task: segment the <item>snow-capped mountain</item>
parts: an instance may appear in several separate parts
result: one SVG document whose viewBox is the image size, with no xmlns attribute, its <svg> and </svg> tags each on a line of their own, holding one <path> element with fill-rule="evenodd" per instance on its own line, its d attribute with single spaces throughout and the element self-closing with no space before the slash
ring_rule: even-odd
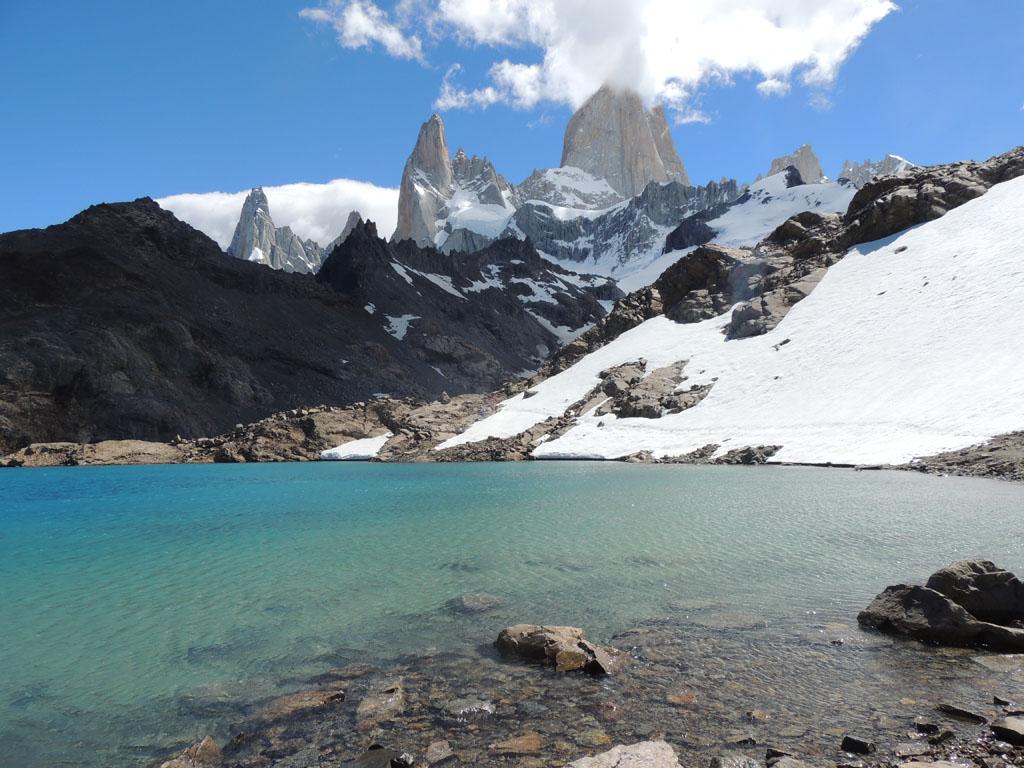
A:
<svg viewBox="0 0 1024 768">
<path fill-rule="evenodd" d="M 579 335 L 605 316 L 607 307 L 623 294 L 606 278 L 569 272 L 541 258 L 528 242 L 502 238 L 473 253 L 445 254 L 433 248 L 422 248 L 408 240 L 389 242 L 379 237 L 372 222 L 359 222 L 341 244 L 330 253 L 315 280 L 334 289 L 377 321 L 382 329 L 415 351 L 416 355 L 460 389 L 485 379 L 497 383 L 517 373 L 535 370 L 552 351 Z"/>
<path fill-rule="evenodd" d="M 636 263 L 630 271 L 618 280 L 620 287 L 628 292 L 652 283 L 667 268 L 695 247 L 710 242 L 736 248 L 751 248 L 789 218 L 804 211 L 823 213 L 841 213 L 846 211 L 857 190 L 846 181 L 804 184 L 795 168 L 791 166 L 783 171 L 757 181 L 739 197 L 718 205 L 709 205 L 688 216 L 664 236 L 662 251 L 651 256 L 646 264 Z"/>
<path fill-rule="evenodd" d="M 410 240 L 419 246 L 439 248 L 443 250 L 474 250 L 487 244 L 502 232 L 516 205 L 516 194 L 511 184 L 496 172 L 493 166 L 486 158 L 470 157 L 460 148 L 453 159 L 449 153 L 443 121 L 438 115 L 434 115 L 420 127 L 416 143 L 403 171 L 398 204 L 398 223 L 392 239 L 396 241 Z"/>
<path fill-rule="evenodd" d="M 250 192 L 244 202 L 239 220 L 227 252 L 235 257 L 288 272 L 315 273 L 319 268 L 324 258 L 324 250 L 313 240 L 302 240 L 288 227 L 275 228 L 270 212 L 268 200 L 262 188 L 257 187 Z"/>
<path fill-rule="evenodd" d="M 839 176 L 849 180 L 856 188 L 860 189 L 873 179 L 886 176 L 899 176 L 904 174 L 909 170 L 918 166 L 906 159 L 897 155 L 890 154 L 881 160 L 877 161 L 866 160 L 862 163 L 845 161 Z"/>
<path fill-rule="evenodd" d="M 654 457 L 703 460 L 746 452 L 756 460 L 851 464 L 896 463 L 973 444 L 1024 427 L 1024 377 L 1020 376 L 1018 340 L 1006 331 L 1006 314 L 991 309 L 1024 303 L 1024 280 L 1016 257 L 1024 243 L 1024 147 L 987 161 L 922 169 L 874 181 L 854 195 L 844 215 L 805 211 L 785 221 L 753 250 L 708 245 L 686 254 L 651 287 L 622 299 L 608 320 L 562 351 L 526 391 L 507 400 L 495 412 L 437 448 L 470 450 L 473 443 L 495 437 L 537 458 L 616 458 L 643 452 Z M 723 307 L 710 314 L 690 311 L 703 305 Z M 776 196 L 809 185 L 800 185 L 768 191 Z M 776 174 L 762 188 L 779 184 Z"/>
</svg>

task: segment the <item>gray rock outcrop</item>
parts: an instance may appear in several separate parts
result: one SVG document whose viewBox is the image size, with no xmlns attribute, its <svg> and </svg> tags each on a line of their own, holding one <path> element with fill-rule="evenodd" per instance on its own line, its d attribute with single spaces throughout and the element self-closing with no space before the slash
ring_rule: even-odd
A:
<svg viewBox="0 0 1024 768">
<path fill-rule="evenodd" d="M 243 204 L 240 217 L 227 252 L 237 258 L 266 265 L 287 272 L 316 273 L 325 256 L 324 250 L 313 240 L 301 240 L 288 226 L 276 228 L 270 214 L 269 203 L 262 187 L 256 187 L 250 191 Z"/>
<path fill-rule="evenodd" d="M 664 112 L 660 107 L 647 111 L 640 96 L 632 91 L 604 86 L 586 101 L 571 117 L 565 133 L 561 165 L 579 168 L 599 178 L 605 179 L 612 188 L 625 197 L 637 196 L 651 182 L 675 181 L 689 186 L 689 179 L 673 143 Z"/>
<path fill-rule="evenodd" d="M 791 165 L 796 168 L 805 184 L 813 184 L 821 182 L 825 177 L 819 159 L 809 144 L 803 144 L 791 154 L 784 155 L 773 160 L 767 175 L 771 176 L 784 171 Z"/>
<path fill-rule="evenodd" d="M 577 760 L 567 765 L 566 768 L 680 768 L 680 763 L 673 747 L 664 741 L 647 741 L 629 745 L 618 745 L 607 751 L 598 755 Z"/>
<path fill-rule="evenodd" d="M 1000 652 L 1024 652 L 1024 629 L 1021 625 L 1019 582 L 1016 577 L 986 561 L 960 561 L 934 574 L 925 586 L 899 584 L 888 587 L 857 617 L 861 626 L 929 643 L 957 646 L 984 646 Z M 960 600 L 990 616 L 1010 617 L 1004 624 L 987 621 L 969 611 Z"/>
<path fill-rule="evenodd" d="M 588 641 L 580 629 L 574 627 L 519 624 L 503 629 L 494 644 L 503 655 L 553 666 L 556 672 L 567 672 L 579 670 L 600 674 L 612 674 L 622 668 L 626 659 L 625 655 L 615 648 L 598 646 Z"/>
<path fill-rule="evenodd" d="M 400 186 L 397 227 L 392 239 L 396 241 L 411 240 L 419 245 L 433 245 L 438 230 L 437 221 L 441 211 L 453 193 L 454 175 L 442 119 L 436 114 L 422 124 L 413 150 L 404 167 Z"/>
<path fill-rule="evenodd" d="M 902 175 L 911 169 L 916 168 L 915 164 L 897 155 L 890 154 L 881 160 L 877 161 L 866 160 L 862 163 L 845 161 L 838 177 L 848 179 L 858 190 L 877 178 Z"/>
</svg>

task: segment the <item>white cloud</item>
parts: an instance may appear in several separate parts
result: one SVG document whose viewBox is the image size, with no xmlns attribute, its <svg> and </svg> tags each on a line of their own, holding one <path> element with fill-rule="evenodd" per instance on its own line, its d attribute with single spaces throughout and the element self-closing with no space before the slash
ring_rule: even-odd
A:
<svg viewBox="0 0 1024 768">
<path fill-rule="evenodd" d="M 338 179 L 322 184 L 299 183 L 264 188 L 275 227 L 288 226 L 303 239 L 311 238 L 324 247 L 341 232 L 350 211 L 358 210 L 364 218 L 374 221 L 381 236 L 388 237 L 396 229 L 398 190 L 347 179 Z M 217 192 L 180 194 L 158 199 L 158 203 L 182 220 L 211 237 L 224 249 L 229 245 L 248 190 L 234 193 Z"/>
<path fill-rule="evenodd" d="M 527 109 L 544 101 L 577 106 L 605 83 L 634 88 L 649 102 L 659 101 L 684 113 L 688 98 L 702 86 L 711 83 L 728 86 L 735 74 L 756 74 L 762 79 L 758 89 L 764 95 L 783 95 L 794 78 L 819 89 L 829 88 L 843 63 L 874 25 L 897 7 L 892 0 L 402 0 L 393 15 L 402 29 L 428 29 L 437 48 L 456 42 L 469 46 L 495 46 L 503 50 L 486 72 L 466 74 L 487 79 L 484 86 L 469 91 L 454 87 L 448 74 L 437 102 L 443 108 L 481 107 L 500 102 Z M 523 62 L 508 59 L 508 48 L 524 48 Z M 333 0 L 331 15 L 335 19 L 340 0 Z M 321 8 L 308 11 L 311 19 L 325 11 Z"/>
<path fill-rule="evenodd" d="M 447 71 L 443 78 L 440 92 L 434 103 L 434 108 L 439 110 L 462 109 L 473 107 L 485 108 L 500 101 L 502 97 L 494 87 L 486 87 L 481 89 L 469 90 L 460 89 L 454 82 L 454 76 L 462 69 L 460 64 L 453 64 Z"/>
<path fill-rule="evenodd" d="M 391 55 L 398 58 L 411 59 L 425 64 L 420 37 L 414 34 L 406 35 L 397 24 L 391 22 L 387 14 L 370 0 L 332 0 L 327 6 L 301 9 L 299 16 L 320 23 L 328 23 L 333 27 L 342 46 L 350 49 L 367 48 L 377 42 Z M 404 7 L 400 16 L 409 19 Z"/>
<path fill-rule="evenodd" d="M 761 82 L 756 86 L 759 93 L 764 96 L 783 96 L 789 93 L 791 86 L 787 79 L 773 78 L 767 78 Z"/>
</svg>

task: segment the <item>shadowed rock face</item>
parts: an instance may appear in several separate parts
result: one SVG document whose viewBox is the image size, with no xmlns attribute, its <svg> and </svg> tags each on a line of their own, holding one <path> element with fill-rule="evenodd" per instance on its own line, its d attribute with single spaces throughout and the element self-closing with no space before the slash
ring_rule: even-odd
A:
<svg viewBox="0 0 1024 768">
<path fill-rule="evenodd" d="M 180 221 L 149 199 L 92 207 L 61 225 L 0 235 L 0 450 L 13 450 L 34 441 L 122 439 L 171 440 L 177 433 L 187 437 L 224 432 L 238 422 L 251 422 L 271 412 L 314 403 L 343 403 L 367 399 L 376 392 L 433 397 L 445 390 L 460 391 L 393 338 L 361 308 L 307 276 L 288 274 L 226 256 L 214 241 Z"/>
<path fill-rule="evenodd" d="M 1012 574 L 987 561 L 960 561 L 933 574 L 925 586 L 894 585 L 887 588 L 858 616 L 858 622 L 863 626 L 925 642 L 957 646 L 985 646 L 1001 652 L 1024 652 L 1024 585 Z M 999 621 L 985 620 L 997 617 Z"/>
<path fill-rule="evenodd" d="M 1012 573 L 1000 568 L 990 561 L 974 561 L 966 560 L 956 562 L 932 575 L 927 582 L 927 587 L 934 589 L 965 608 L 970 614 L 983 621 L 1005 623 L 1024 621 L 1024 584 Z"/>
<path fill-rule="evenodd" d="M 677 181 L 685 185 L 691 184 L 672 141 L 663 110 L 647 111 L 638 93 L 605 86 L 587 100 L 571 118 L 565 133 L 561 165 L 579 168 L 607 181 L 610 186 L 625 197 L 637 196 L 650 182 Z"/>
<path fill-rule="evenodd" d="M 795 167 L 799 174 L 804 184 L 813 184 L 821 182 L 824 178 L 824 174 L 817 156 L 809 144 L 803 144 L 794 153 L 776 158 L 772 161 L 768 174 L 770 176 L 783 171 L 790 167 Z"/>
</svg>

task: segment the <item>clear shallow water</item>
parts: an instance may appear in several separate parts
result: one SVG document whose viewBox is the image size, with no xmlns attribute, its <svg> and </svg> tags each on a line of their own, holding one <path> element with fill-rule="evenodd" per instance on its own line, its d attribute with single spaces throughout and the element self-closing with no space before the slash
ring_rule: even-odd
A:
<svg viewBox="0 0 1024 768">
<path fill-rule="evenodd" d="M 885 584 L 924 578 L 939 566 L 959 557 L 984 556 L 1024 571 L 1024 487 L 997 482 L 803 468 L 654 467 L 582 463 L 431 465 L 324 464 L 102 468 L 8 471 L 0 479 L 0 766 L 139 765 L 157 750 L 211 731 L 225 736 L 242 703 L 297 687 L 297 680 L 343 661 L 379 660 L 436 649 L 469 652 L 515 621 L 576 624 L 598 641 L 653 619 L 714 631 L 755 619 L 766 627 L 759 641 L 783 643 L 836 621 L 853 626 L 856 614 Z M 453 616 L 443 608 L 447 599 L 476 590 L 502 595 L 508 604 L 484 619 Z"/>
</svg>

